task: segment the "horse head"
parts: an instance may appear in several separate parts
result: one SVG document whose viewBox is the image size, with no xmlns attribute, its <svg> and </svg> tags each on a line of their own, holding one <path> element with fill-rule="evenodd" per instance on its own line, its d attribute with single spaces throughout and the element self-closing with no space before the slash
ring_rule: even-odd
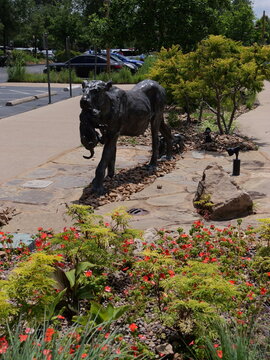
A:
<svg viewBox="0 0 270 360">
<path fill-rule="evenodd" d="M 105 82 L 98 80 L 94 80 L 89 82 L 85 80 L 82 84 L 83 94 L 80 100 L 80 106 L 82 110 L 80 116 L 80 131 L 81 143 L 86 149 L 90 151 L 90 157 L 83 156 L 88 159 L 94 157 L 94 149 L 98 142 L 102 142 L 100 135 L 95 129 L 97 128 L 101 128 L 104 126 L 103 119 L 103 114 L 106 113 L 108 106 L 108 100 L 106 96 L 106 92 L 111 88 L 113 82 Z"/>
</svg>

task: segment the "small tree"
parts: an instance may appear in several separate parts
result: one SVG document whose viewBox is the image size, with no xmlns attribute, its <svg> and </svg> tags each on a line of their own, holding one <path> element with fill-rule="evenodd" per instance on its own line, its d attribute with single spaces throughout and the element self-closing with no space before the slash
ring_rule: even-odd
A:
<svg viewBox="0 0 270 360">
<path fill-rule="evenodd" d="M 203 81 L 203 96 L 205 103 L 208 107 L 216 116 L 217 125 L 221 134 L 230 132 L 237 110 L 242 103 L 247 93 L 252 93 L 262 91 L 264 77 L 261 70 L 258 66 L 253 55 L 252 48 L 245 48 L 239 43 L 221 36 L 211 36 L 207 39 L 202 41 L 197 48 L 194 59 L 194 67 L 198 66 L 200 70 L 197 77 Z"/>
<path fill-rule="evenodd" d="M 160 82 L 168 90 L 169 96 L 172 96 L 174 101 L 181 105 L 188 114 L 188 117 L 202 102 L 208 109 L 216 115 L 216 121 L 220 134 L 230 133 L 238 108 L 246 99 L 247 95 L 261 91 L 263 87 L 263 81 L 269 77 L 270 68 L 269 64 L 270 56 L 270 48 L 256 45 L 249 47 L 243 47 L 240 43 L 224 37 L 211 35 L 211 36 L 199 44 L 196 51 L 184 55 L 179 50 L 175 52 L 175 47 L 168 51 L 169 59 L 164 56 L 165 49 L 159 55 L 159 60 L 155 63 L 154 68 L 150 71 L 150 76 Z"/>
</svg>

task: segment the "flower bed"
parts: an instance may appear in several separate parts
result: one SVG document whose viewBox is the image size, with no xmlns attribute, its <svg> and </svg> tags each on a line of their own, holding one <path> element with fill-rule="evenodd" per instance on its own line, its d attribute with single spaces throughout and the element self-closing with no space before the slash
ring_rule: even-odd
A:
<svg viewBox="0 0 270 360">
<path fill-rule="evenodd" d="M 11 248 L 12 236 L 0 231 L 0 241 L 2 245 L 0 305 L 0 358 L 7 359 L 131 359 L 135 358 L 154 359 L 233 359 L 231 353 L 238 351 L 255 353 L 253 359 L 266 359 L 269 354 L 267 338 L 269 334 L 269 306 L 270 250 L 269 246 L 270 230 L 269 219 L 265 220 L 258 231 L 250 227 L 242 229 L 240 220 L 237 227 L 229 225 L 224 228 L 206 226 L 199 221 L 195 222 L 187 234 L 180 228 L 176 231 L 158 230 L 153 239 L 144 239 L 141 231 L 128 228 L 129 215 L 121 208 L 112 212 L 110 223 L 106 223 L 102 216 L 95 215 L 91 207 L 75 205 L 67 210 L 75 222 L 73 227 L 65 228 L 62 233 L 54 234 L 52 230 L 39 229 L 34 239 L 35 251 L 31 252 L 23 246 L 16 249 Z M 256 331 L 256 342 L 248 341 L 251 331 Z M 255 328 L 253 320 L 259 320 Z"/>
</svg>

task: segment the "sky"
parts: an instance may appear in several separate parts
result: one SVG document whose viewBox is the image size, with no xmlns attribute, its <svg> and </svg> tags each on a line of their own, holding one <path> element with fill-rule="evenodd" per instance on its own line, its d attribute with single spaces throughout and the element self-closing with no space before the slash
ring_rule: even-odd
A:
<svg viewBox="0 0 270 360">
<path fill-rule="evenodd" d="M 253 7 L 256 17 L 261 18 L 263 14 L 263 11 L 264 9 L 269 18 L 270 16 L 270 0 L 252 0 L 253 4 Z"/>
</svg>

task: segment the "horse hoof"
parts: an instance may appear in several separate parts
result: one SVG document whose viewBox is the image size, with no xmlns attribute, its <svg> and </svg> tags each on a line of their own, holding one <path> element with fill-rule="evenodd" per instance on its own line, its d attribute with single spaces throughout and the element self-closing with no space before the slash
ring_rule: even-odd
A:
<svg viewBox="0 0 270 360">
<path fill-rule="evenodd" d="M 93 187 L 92 186 L 91 191 L 98 196 L 101 196 L 106 194 L 106 191 L 104 187 Z"/>
<path fill-rule="evenodd" d="M 157 170 L 157 166 L 155 165 L 149 164 L 145 166 L 144 169 L 150 172 L 155 172 Z"/>
</svg>

